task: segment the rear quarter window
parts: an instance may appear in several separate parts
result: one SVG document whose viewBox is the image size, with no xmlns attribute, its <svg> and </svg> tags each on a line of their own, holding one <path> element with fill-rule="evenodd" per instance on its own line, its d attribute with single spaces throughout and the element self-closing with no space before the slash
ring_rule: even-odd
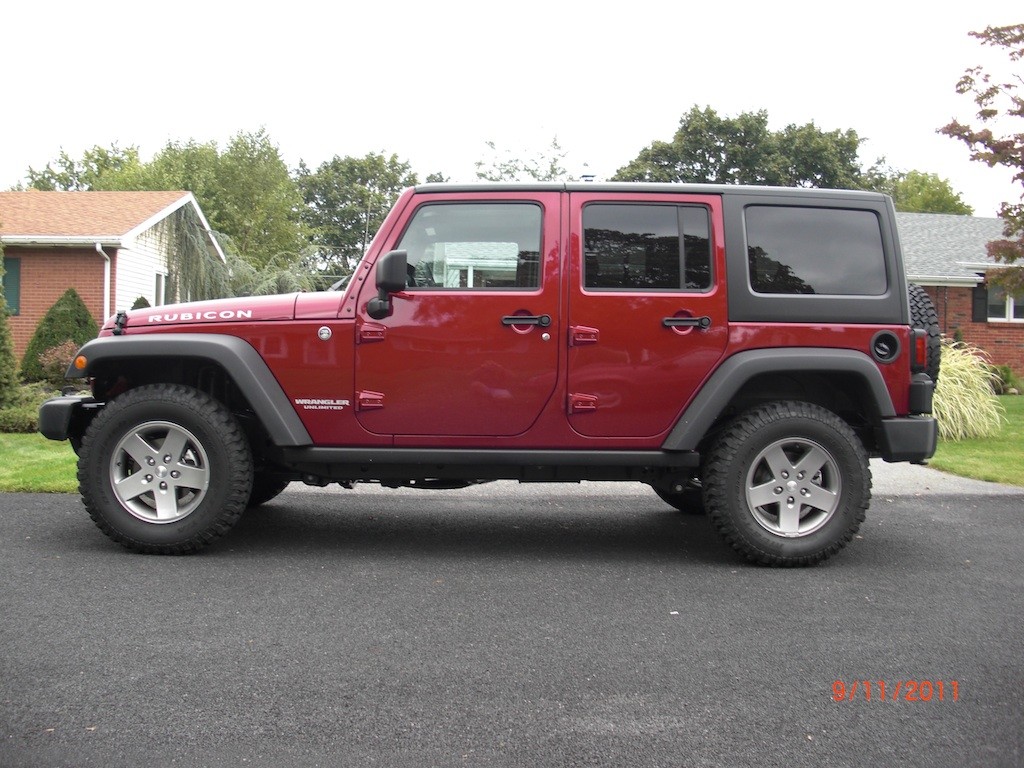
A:
<svg viewBox="0 0 1024 768">
<path fill-rule="evenodd" d="M 874 211 L 851 209 L 753 205 L 745 209 L 745 227 L 749 286 L 755 294 L 825 295 L 842 296 L 882 296 L 888 289 L 886 262 L 879 219 Z"/>
</svg>

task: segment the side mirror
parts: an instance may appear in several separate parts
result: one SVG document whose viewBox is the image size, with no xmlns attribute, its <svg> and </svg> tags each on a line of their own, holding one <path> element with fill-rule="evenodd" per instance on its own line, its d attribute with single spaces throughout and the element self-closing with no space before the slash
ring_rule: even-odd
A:
<svg viewBox="0 0 1024 768">
<path fill-rule="evenodd" d="M 402 291 L 406 288 L 408 256 L 407 251 L 397 250 L 384 254 L 378 261 L 376 265 L 376 284 L 378 291 L 378 296 L 370 300 L 367 305 L 367 312 L 372 318 L 377 320 L 382 319 L 390 315 L 392 310 L 391 295 Z"/>
</svg>

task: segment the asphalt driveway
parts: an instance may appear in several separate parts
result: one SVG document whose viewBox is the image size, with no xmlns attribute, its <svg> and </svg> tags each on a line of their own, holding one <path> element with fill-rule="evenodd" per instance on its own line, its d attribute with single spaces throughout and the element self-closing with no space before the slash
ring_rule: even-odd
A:
<svg viewBox="0 0 1024 768">
<path fill-rule="evenodd" d="M 248 512 L 231 536 L 200 555 L 176 558 L 131 555 L 101 536 L 73 496 L 0 494 L 0 766 L 626 766 L 1021 765 L 1024 761 L 1024 490 L 960 480 L 924 468 L 876 466 L 875 497 L 860 536 L 841 554 L 819 567 L 789 571 L 747 566 L 722 544 L 703 519 L 674 513 L 643 486 L 602 484 L 523 486 L 503 482 L 455 492 L 291 489 L 265 508 Z"/>
</svg>

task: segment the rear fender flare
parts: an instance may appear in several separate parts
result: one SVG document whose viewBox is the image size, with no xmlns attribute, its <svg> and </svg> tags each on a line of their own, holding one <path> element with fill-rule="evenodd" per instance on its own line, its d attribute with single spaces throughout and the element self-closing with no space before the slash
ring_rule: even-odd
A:
<svg viewBox="0 0 1024 768">
<path fill-rule="evenodd" d="M 722 363 L 702 387 L 663 443 L 662 448 L 669 451 L 693 451 L 723 411 L 742 388 L 756 376 L 769 373 L 815 372 L 832 373 L 838 372 L 857 377 L 866 384 L 878 413 L 883 419 L 896 416 L 895 410 L 883 377 L 872 359 L 862 352 L 830 348 L 803 348 L 791 350 L 752 350 L 738 353 Z"/>
</svg>

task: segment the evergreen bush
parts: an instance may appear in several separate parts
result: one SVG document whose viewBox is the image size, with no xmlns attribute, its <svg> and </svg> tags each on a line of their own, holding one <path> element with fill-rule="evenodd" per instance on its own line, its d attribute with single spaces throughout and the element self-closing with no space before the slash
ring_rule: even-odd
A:
<svg viewBox="0 0 1024 768">
<path fill-rule="evenodd" d="M 69 288 L 47 312 L 38 325 L 29 343 L 22 361 L 21 372 L 22 380 L 29 382 L 46 380 L 46 375 L 41 364 L 41 355 L 48 350 L 58 347 L 68 341 L 74 342 L 77 347 L 96 337 L 99 329 L 81 298 L 73 288 Z"/>
</svg>

